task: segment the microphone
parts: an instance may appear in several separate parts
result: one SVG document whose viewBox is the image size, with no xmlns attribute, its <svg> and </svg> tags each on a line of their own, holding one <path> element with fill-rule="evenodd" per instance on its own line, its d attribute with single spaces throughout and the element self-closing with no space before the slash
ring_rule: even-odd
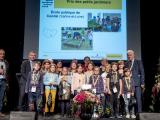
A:
<svg viewBox="0 0 160 120">
<path fill-rule="evenodd" d="M 1 65 L 1 69 L 3 70 L 3 65 Z M 0 73 L 0 75 L 1 75 L 5 74 L 3 73 L 4 72 Z"/>
<path fill-rule="evenodd" d="M 3 69 L 3 65 L 1 65 L 1 69 Z"/>
</svg>

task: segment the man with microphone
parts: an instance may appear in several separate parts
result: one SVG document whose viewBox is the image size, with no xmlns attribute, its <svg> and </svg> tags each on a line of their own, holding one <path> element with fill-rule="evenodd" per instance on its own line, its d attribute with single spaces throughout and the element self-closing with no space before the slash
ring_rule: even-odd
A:
<svg viewBox="0 0 160 120">
<path fill-rule="evenodd" d="M 1 112 L 3 105 L 3 101 L 4 93 L 6 89 L 7 80 L 8 66 L 8 62 L 4 59 L 5 55 L 5 51 L 2 49 L 0 49 L 0 117 L 4 117 L 5 115 Z"/>
</svg>

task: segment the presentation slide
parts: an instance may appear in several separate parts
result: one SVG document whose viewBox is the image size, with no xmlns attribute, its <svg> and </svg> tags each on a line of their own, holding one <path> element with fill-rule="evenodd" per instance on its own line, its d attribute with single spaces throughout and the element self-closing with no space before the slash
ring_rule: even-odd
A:
<svg viewBox="0 0 160 120">
<path fill-rule="evenodd" d="M 85 56 L 89 56 L 93 60 L 99 60 L 103 58 L 106 58 L 110 60 L 126 60 L 127 58 L 126 54 L 127 50 L 127 33 L 126 4 L 126 0 L 40 0 L 40 9 L 39 32 L 39 52 L 38 59 L 61 59 L 66 60 L 77 59 L 82 60 Z"/>
</svg>

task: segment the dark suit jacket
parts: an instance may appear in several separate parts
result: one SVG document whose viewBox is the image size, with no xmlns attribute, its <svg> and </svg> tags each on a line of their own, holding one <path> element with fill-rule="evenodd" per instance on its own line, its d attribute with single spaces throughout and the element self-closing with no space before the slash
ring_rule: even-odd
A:
<svg viewBox="0 0 160 120">
<path fill-rule="evenodd" d="M 26 83 L 29 71 L 30 73 L 31 71 L 30 61 L 28 60 L 26 60 L 22 62 L 24 63 L 21 64 L 21 76 L 20 83 Z"/>
<path fill-rule="evenodd" d="M 142 62 L 140 60 L 136 60 L 135 58 L 131 71 L 132 71 L 132 78 L 134 81 L 134 85 L 137 86 L 144 85 L 144 70 Z M 125 65 L 125 67 L 129 68 L 131 67 L 129 67 L 130 65 L 129 61 L 128 60 Z"/>
</svg>

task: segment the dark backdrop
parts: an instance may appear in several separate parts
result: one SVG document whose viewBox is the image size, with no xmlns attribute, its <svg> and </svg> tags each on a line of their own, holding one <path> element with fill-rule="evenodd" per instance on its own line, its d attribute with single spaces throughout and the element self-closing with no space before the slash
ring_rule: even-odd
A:
<svg viewBox="0 0 160 120">
<path fill-rule="evenodd" d="M 6 59 L 9 61 L 10 65 L 10 88 L 9 99 L 10 103 L 9 107 L 10 110 L 14 110 L 17 104 L 18 96 L 18 84 L 16 78 L 16 73 L 20 71 L 20 65 L 23 59 L 23 46 L 24 34 L 25 12 L 25 0 L 13 0 L 9 1 L 5 0 L 2 0 L 0 10 L 1 8 L 1 20 L 1 31 L 0 48 L 3 48 L 6 52 Z M 145 0 L 141 0 L 140 11 L 141 9 L 141 44 L 142 58 L 144 65 L 146 77 L 146 82 L 145 80 L 146 86 L 146 90 L 144 94 L 144 111 L 148 111 L 148 107 L 150 102 L 150 97 L 151 89 L 154 83 L 154 77 L 156 70 L 156 64 L 158 63 L 158 59 L 160 52 L 158 41 L 159 41 L 159 30 L 160 26 L 159 25 L 158 6 L 158 2 L 154 1 Z"/>
</svg>

